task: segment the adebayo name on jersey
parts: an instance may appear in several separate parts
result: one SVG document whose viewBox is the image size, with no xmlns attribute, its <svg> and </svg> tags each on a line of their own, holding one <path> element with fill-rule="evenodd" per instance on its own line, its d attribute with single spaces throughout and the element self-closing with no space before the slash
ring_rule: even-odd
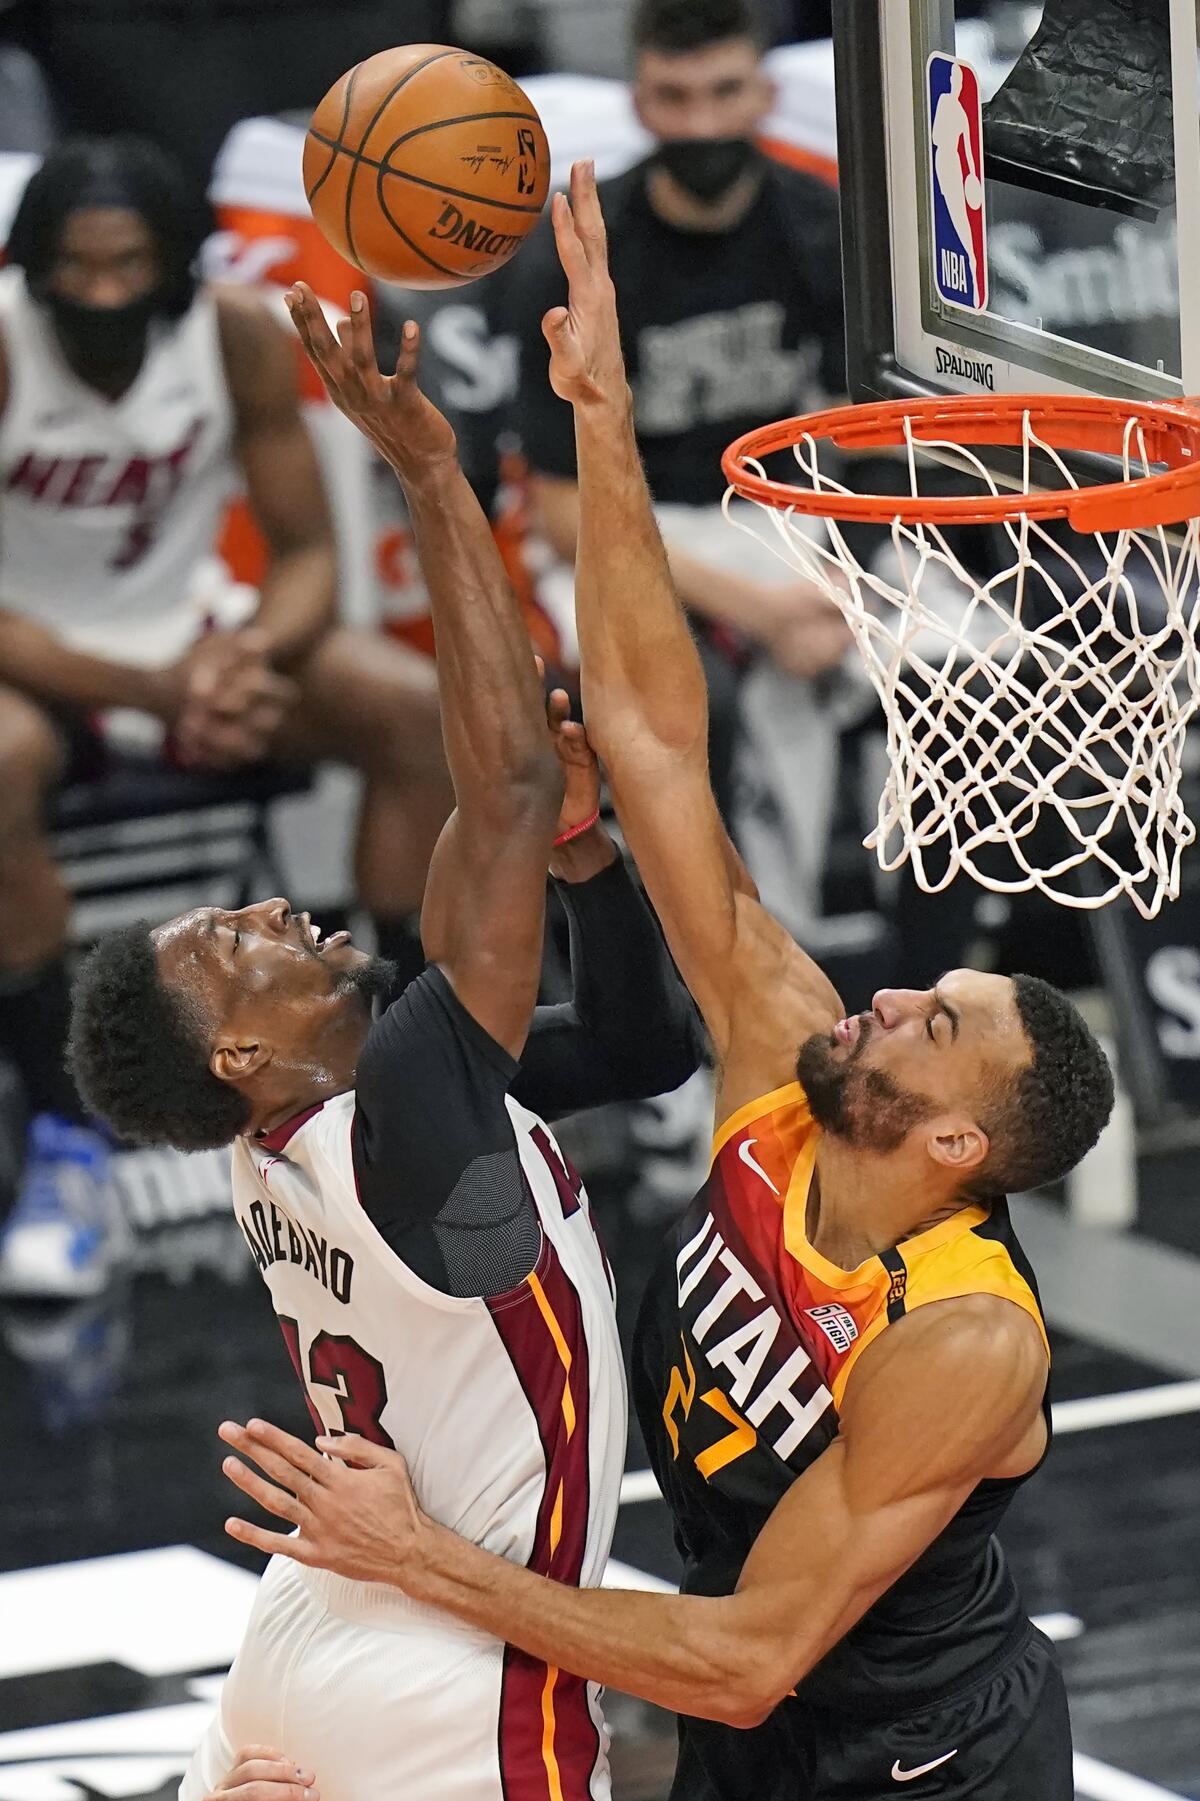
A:
<svg viewBox="0 0 1200 1801">
<path fill-rule="evenodd" d="M 289 1215 L 273 1198 L 265 1201 L 256 1198 L 245 1213 L 238 1213 L 238 1222 L 257 1265 L 264 1274 L 272 1265 L 287 1262 L 314 1276 L 340 1303 L 349 1304 L 354 1270 L 354 1259 L 343 1248 L 329 1245 L 328 1241 Z"/>
</svg>

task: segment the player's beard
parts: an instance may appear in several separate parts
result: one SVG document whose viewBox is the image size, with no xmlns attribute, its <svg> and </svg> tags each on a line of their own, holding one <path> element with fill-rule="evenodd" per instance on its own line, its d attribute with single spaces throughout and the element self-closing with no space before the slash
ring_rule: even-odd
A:
<svg viewBox="0 0 1200 1801">
<path fill-rule="evenodd" d="M 375 956 L 356 963 L 337 977 L 336 993 L 347 995 L 357 995 L 369 1014 L 376 1000 L 389 1001 L 395 998 L 399 980 L 399 970 L 395 963 L 384 957 Z"/>
<path fill-rule="evenodd" d="M 933 1114 L 933 1106 L 926 1098 L 902 1087 L 884 1072 L 863 1065 L 860 1060 L 870 1036 L 864 1031 L 847 1059 L 836 1062 L 828 1033 L 814 1033 L 800 1048 L 795 1069 L 816 1124 L 851 1147 L 886 1156 L 897 1149 L 912 1128 Z"/>
</svg>

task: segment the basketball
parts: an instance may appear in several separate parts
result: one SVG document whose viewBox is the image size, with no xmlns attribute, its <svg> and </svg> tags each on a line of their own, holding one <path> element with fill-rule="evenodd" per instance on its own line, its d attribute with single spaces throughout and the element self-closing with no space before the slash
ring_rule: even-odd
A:
<svg viewBox="0 0 1200 1801">
<path fill-rule="evenodd" d="M 979 178 L 973 174 L 969 174 L 965 177 L 964 188 L 964 196 L 968 208 L 974 209 L 980 206 L 983 197 L 981 184 Z"/>
<path fill-rule="evenodd" d="M 538 220 L 549 190 L 550 154 L 540 117 L 524 92 L 505 72 L 486 59 L 452 47 L 420 44 L 383 51 L 354 66 L 329 90 L 312 115 L 303 152 L 304 189 L 315 220 L 333 247 L 369 275 L 416 289 L 445 289 L 473 281 L 506 263 Z"/>
</svg>

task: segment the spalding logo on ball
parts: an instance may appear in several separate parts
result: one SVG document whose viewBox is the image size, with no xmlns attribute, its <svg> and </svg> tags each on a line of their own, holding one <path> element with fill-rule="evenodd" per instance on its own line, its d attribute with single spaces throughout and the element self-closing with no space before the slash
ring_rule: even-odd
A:
<svg viewBox="0 0 1200 1801">
<path fill-rule="evenodd" d="M 411 45 L 379 53 L 355 66 L 333 86 L 312 115 L 303 155 L 303 185 L 315 219 L 332 245 L 367 274 L 413 288 L 440 289 L 468 283 L 506 263 L 538 220 L 547 198 L 550 175 L 549 150 L 540 118 L 523 90 L 503 71 L 484 58 L 447 46 Z"/>
</svg>

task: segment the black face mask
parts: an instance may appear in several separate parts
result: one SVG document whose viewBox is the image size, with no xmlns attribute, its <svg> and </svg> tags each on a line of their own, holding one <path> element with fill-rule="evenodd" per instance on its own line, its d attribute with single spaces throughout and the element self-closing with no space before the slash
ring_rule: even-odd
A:
<svg viewBox="0 0 1200 1801">
<path fill-rule="evenodd" d="M 39 297 L 49 312 L 56 335 L 69 361 L 78 368 L 101 375 L 136 371 L 143 360 L 149 327 L 160 307 L 160 295 L 153 291 L 119 306 L 96 306 L 69 299 L 53 291 L 44 290 Z"/>
<path fill-rule="evenodd" d="M 753 142 L 744 138 L 713 138 L 709 139 L 675 139 L 660 142 L 654 154 L 654 162 L 668 173 L 674 181 L 695 199 L 704 204 L 715 204 L 759 159 L 760 153 Z"/>
</svg>

